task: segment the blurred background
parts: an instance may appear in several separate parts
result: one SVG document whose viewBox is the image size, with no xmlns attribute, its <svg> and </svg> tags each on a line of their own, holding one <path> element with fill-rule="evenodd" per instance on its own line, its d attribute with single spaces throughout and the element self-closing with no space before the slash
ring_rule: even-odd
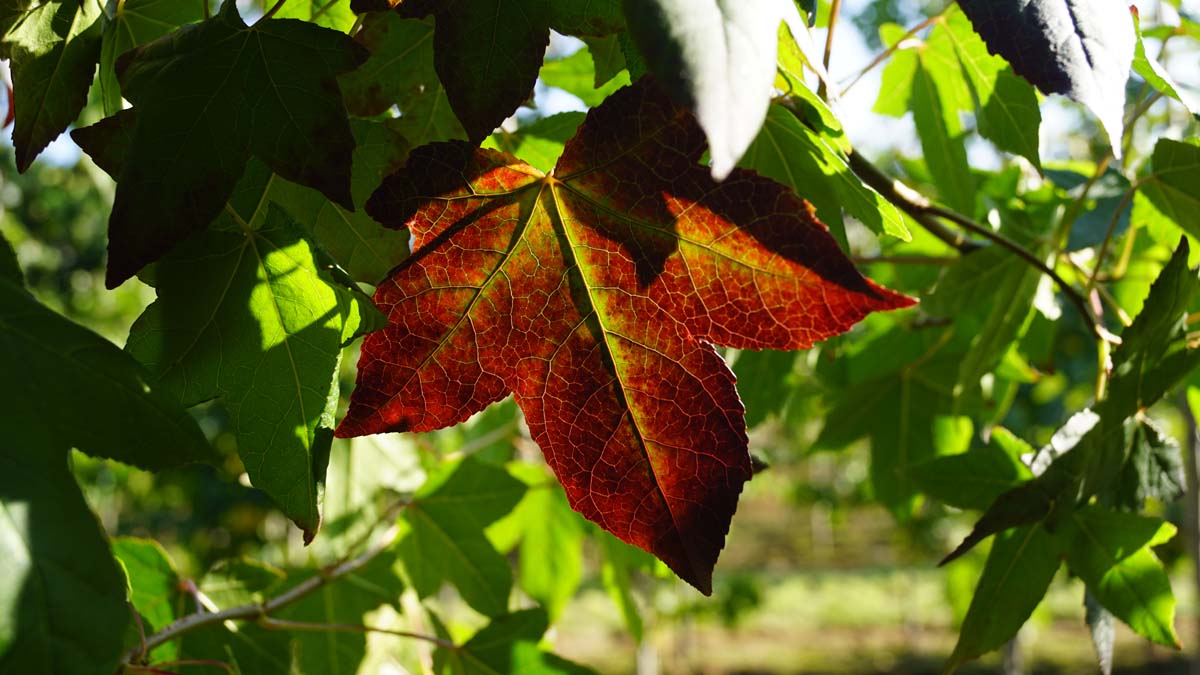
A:
<svg viewBox="0 0 1200 675">
<path fill-rule="evenodd" d="M 581 519 L 567 514 L 558 553 L 580 560 L 578 571 L 568 568 L 550 637 L 556 653 L 605 673 L 937 673 L 952 648 L 985 554 L 976 552 L 943 569 L 935 565 L 970 529 L 971 516 L 925 501 L 901 519 L 871 498 L 869 483 L 870 440 L 860 440 L 839 451 L 813 451 L 829 408 L 828 386 L 820 371 L 857 337 L 853 334 L 807 353 L 748 357 L 729 352 L 750 410 L 752 452 L 770 466 L 747 485 L 718 567 L 713 598 L 704 598 L 643 555 L 619 549 Z M 313 546 L 303 547 L 299 532 L 247 481 L 218 401 L 194 411 L 226 461 L 224 467 L 193 467 L 155 475 L 76 454 L 73 463 L 90 502 L 109 534 L 155 538 L 166 547 L 184 575 L 199 576 L 217 560 L 243 555 L 290 567 L 329 560 L 380 489 L 411 493 L 445 458 L 473 455 L 495 463 L 526 462 L 536 466 L 540 458 L 512 401 L 505 401 L 459 427 L 436 433 L 335 441 L 326 491 L 326 528 Z M 23 176 L 16 173 L 9 129 L 0 149 L 0 232 L 13 243 L 31 290 L 48 306 L 121 345 L 134 319 L 154 298 L 153 289 L 134 280 L 111 292 L 103 289 L 107 220 L 114 184 L 64 135 Z M 1045 442 L 1070 413 L 1085 406 L 1092 394 L 1095 363 L 1086 332 L 1068 311 L 1056 322 L 1038 313 L 1026 339 L 1034 353 L 1040 340 L 1054 363 L 1035 363 L 1038 375 L 1022 385 L 1003 411 L 1002 424 L 1035 445 Z M 1014 645 L 966 667 L 963 672 L 1095 673 L 1095 658 L 1083 617 L 1082 584 L 1062 573 Z M 1118 624 L 1115 672 L 1200 672 L 1200 638 L 1195 587 L 1195 542 L 1182 535 L 1158 551 L 1173 575 L 1184 653 L 1153 647 Z M 854 146 L 878 164 L 921 183 L 920 148 L 911 120 L 874 114 L 882 68 L 874 68 L 846 92 L 836 109 Z M 883 24 L 915 25 L 945 4 L 920 0 L 848 0 L 842 5 L 831 65 L 834 80 L 848 84 L 883 48 L 878 35 Z M 1094 161 L 1102 144 L 1092 118 L 1076 104 L 1055 97 L 1043 101 L 1042 158 L 1045 164 Z M 413 647 L 386 636 L 374 636 L 362 673 L 412 673 Z M 530 106 L 507 125 L 510 131 L 557 112 L 587 109 L 579 98 L 542 82 Z M 1200 49 L 1195 32 L 1177 37 L 1166 65 L 1185 88 L 1200 88 Z M 1200 3 L 1136 2 L 1144 16 L 1167 26 L 1200 19 Z M 871 273 L 882 281 L 918 291 L 931 285 L 940 270 L 897 269 L 876 263 Z M 1172 401 L 1151 412 L 1191 451 L 1195 448 L 1185 403 Z M 1178 111 L 1161 101 L 1151 104 L 1135 142 L 1146 142 L 1178 124 Z M 973 169 L 1000 174 L 1014 163 L 974 135 L 967 145 Z M 488 532 L 522 576 L 525 570 L 507 518 Z M 887 253 L 860 226 L 847 222 L 851 248 L 862 261 Z M 582 46 L 573 39 L 555 37 L 547 60 L 565 59 Z M 443 600 L 452 621 L 479 623 L 448 591 Z M 353 349 L 343 361 L 343 395 L 353 388 Z M 813 39 L 823 42 L 829 7 L 821 2 Z M 1185 526 L 1181 504 L 1162 504 L 1162 513 Z M 88 107 L 79 126 L 99 120 L 99 106 Z M 1155 270 L 1147 270 L 1130 294 L 1142 293 Z M 1131 104 L 1147 96 L 1130 80 Z"/>
</svg>

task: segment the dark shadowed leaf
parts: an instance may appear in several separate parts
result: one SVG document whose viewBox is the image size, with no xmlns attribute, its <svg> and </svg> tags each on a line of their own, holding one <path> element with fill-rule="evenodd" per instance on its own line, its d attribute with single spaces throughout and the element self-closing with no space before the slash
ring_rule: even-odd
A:
<svg viewBox="0 0 1200 675">
<path fill-rule="evenodd" d="M 126 51 L 159 38 L 184 25 L 201 21 L 205 16 L 201 2 L 162 0 L 109 0 L 104 23 L 97 79 L 106 115 L 114 115 L 122 110 L 122 96 L 116 72 L 116 59 Z"/>
<path fill-rule="evenodd" d="M 993 442 L 984 448 L 974 449 L 962 454 L 938 457 L 913 466 L 912 473 L 918 485 L 923 492 L 948 505 L 964 509 L 984 510 L 1001 494 L 1033 476 L 1019 458 L 1003 447 L 996 436 L 1003 434 L 1012 435 L 1007 430 L 1000 428 L 993 431 Z"/>
<path fill-rule="evenodd" d="M 466 138 L 465 131 L 452 110 L 444 88 L 434 69 L 434 29 L 432 20 L 405 19 L 395 12 L 382 12 L 365 16 L 362 30 L 354 38 L 370 52 L 370 57 L 357 69 L 339 78 L 348 110 L 355 115 L 366 116 L 380 115 L 395 105 L 402 116 L 390 123 L 414 147 L 431 142 Z"/>
<path fill-rule="evenodd" d="M 404 17 L 419 18 L 432 14 L 435 18 L 434 41 L 435 66 L 450 102 L 469 139 L 478 142 L 490 134 L 530 96 L 549 40 L 549 29 L 578 36 L 601 36 L 619 32 L 623 23 L 618 3 L 612 0 L 584 3 L 537 0 L 515 3 L 498 0 L 411 0 L 398 6 L 397 11 Z"/>
<path fill-rule="evenodd" d="M 120 172 L 109 228 L 108 287 L 115 287 L 194 232 L 205 229 L 223 210 L 251 155 L 257 156 L 282 177 L 317 189 L 335 202 L 352 209 L 351 178 L 353 139 L 335 78 L 366 60 L 367 52 L 343 34 L 293 19 L 271 19 L 247 28 L 232 0 L 226 0 L 217 16 L 125 53 L 118 61 L 117 70 L 124 97 L 133 103 L 137 115 L 127 158 Z"/>
<path fill-rule="evenodd" d="M 1126 85 L 1137 39 L 1132 21 L 1124 12 L 1124 8 L 1103 0 L 1030 0 L 1026 2 L 996 2 L 992 0 L 959 0 L 959 4 L 992 53 L 1002 55 L 1017 73 L 1046 93 L 1063 94 L 1087 106 L 1097 117 L 1107 132 L 1115 155 L 1119 158 Z"/>
<path fill-rule="evenodd" d="M 788 189 L 746 170 L 717 185 L 700 163 L 704 135 L 691 117 L 645 79 L 592 110 L 549 177 L 508 155 L 454 144 L 430 145 L 413 152 L 406 169 L 388 178 L 367 207 L 385 225 L 410 227 L 416 252 L 377 289 L 376 300 L 389 316 L 389 328 L 366 339 L 351 407 L 337 433 L 351 437 L 388 431 L 423 431 L 453 425 L 513 391 L 537 442 L 577 510 L 612 532 L 653 552 L 705 593 L 750 464 L 740 402 L 729 370 L 706 341 L 739 348 L 798 349 L 845 330 L 871 311 L 908 306 L 912 301 L 861 278 L 807 206 Z"/>
<path fill-rule="evenodd" d="M 126 602 L 126 584 L 95 515 L 91 512 L 67 465 L 67 450 L 44 437 L 39 439 L 18 429 L 18 437 L 0 444 L 0 559 L 4 562 L 0 580 L 0 673 L 110 675 L 115 671 L 131 614 Z"/>
</svg>

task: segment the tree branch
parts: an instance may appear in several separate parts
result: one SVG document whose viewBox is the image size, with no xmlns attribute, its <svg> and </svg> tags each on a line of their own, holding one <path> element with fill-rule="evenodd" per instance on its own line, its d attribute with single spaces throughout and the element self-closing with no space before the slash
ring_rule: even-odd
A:
<svg viewBox="0 0 1200 675">
<path fill-rule="evenodd" d="M 830 11 L 829 21 L 823 55 L 823 66 L 826 72 L 828 72 L 831 59 L 831 55 L 835 29 L 839 13 L 840 13 L 841 0 L 832 0 Z M 823 100 L 827 98 L 827 87 L 826 82 L 823 78 L 819 83 L 818 94 Z"/>
<path fill-rule="evenodd" d="M 967 231 L 1006 249 L 1042 273 L 1050 277 L 1083 317 L 1089 330 L 1097 339 L 1118 344 L 1120 339 L 1108 331 L 1092 311 L 1084 296 L 1062 278 L 1055 270 L 1024 247 L 992 229 L 956 212 L 933 203 L 923 195 L 888 176 L 856 152 L 849 151 L 849 165 L 856 175 L 940 239 L 964 252 L 981 247 L 977 242 L 947 236 L 947 231 L 936 219 L 944 219 Z"/>
<path fill-rule="evenodd" d="M 269 19 L 277 13 L 288 0 L 277 0 L 277 2 L 272 6 L 256 21 L 254 25 L 260 23 Z"/>
<path fill-rule="evenodd" d="M 359 556 L 343 560 L 331 566 L 321 569 L 318 575 L 305 580 L 281 594 L 262 603 L 252 603 L 214 612 L 198 612 L 184 616 L 161 629 L 125 654 L 122 659 L 123 664 L 136 666 L 138 661 L 155 648 L 194 630 L 227 621 L 240 621 L 269 619 L 271 614 L 309 595 L 330 583 L 362 568 L 384 551 L 388 549 L 398 533 L 398 526 L 392 525 L 380 542 Z"/>
</svg>

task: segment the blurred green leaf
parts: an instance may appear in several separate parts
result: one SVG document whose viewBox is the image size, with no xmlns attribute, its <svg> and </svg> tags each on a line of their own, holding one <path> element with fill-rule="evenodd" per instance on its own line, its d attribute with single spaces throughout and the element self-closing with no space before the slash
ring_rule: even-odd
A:
<svg viewBox="0 0 1200 675">
<path fill-rule="evenodd" d="M 435 652 L 434 671 L 446 675 L 590 675 L 593 671 L 538 649 L 538 644 L 548 625 L 546 613 L 540 609 L 528 609 L 497 617 L 465 643 L 453 649 L 442 647 Z"/>
<path fill-rule="evenodd" d="M 554 168 L 566 142 L 575 135 L 577 129 L 584 119 L 585 114 L 577 112 L 564 112 L 540 119 L 530 124 L 522 126 L 514 132 L 501 130 L 486 139 L 482 146 L 510 153 L 543 172 L 549 172 Z"/>
<path fill-rule="evenodd" d="M 960 213 L 971 215 L 975 209 L 975 184 L 967 158 L 963 131 L 957 110 L 947 102 L 948 91 L 938 81 L 947 77 L 935 74 L 934 69 L 947 67 L 921 51 L 913 77 L 911 107 L 925 162 L 932 176 L 938 196 L 949 206 Z"/>
<path fill-rule="evenodd" d="M 978 583 L 969 610 L 961 628 L 959 638 L 945 669 L 947 673 L 966 662 L 999 647 L 1013 637 L 1040 602 L 1059 567 L 1061 555 L 1056 541 L 1039 525 L 1026 525 L 997 535 Z"/>
<path fill-rule="evenodd" d="M 1175 601 L 1167 574 L 1150 548 L 1170 540 L 1176 532 L 1175 526 L 1157 519 L 1109 510 L 1090 505 L 1077 509 L 1061 535 L 1067 541 L 1066 558 L 1071 570 L 1082 579 L 1100 603 L 1139 634 L 1158 644 L 1179 649 L 1180 644 L 1174 628 Z"/>
<path fill-rule="evenodd" d="M 596 107 L 609 95 L 618 89 L 631 83 L 627 72 L 619 73 L 605 81 L 602 85 L 597 86 L 596 82 L 599 78 L 595 70 L 593 58 L 588 49 L 584 48 L 565 58 L 544 62 L 540 72 L 540 78 L 546 85 L 564 90 L 580 99 L 587 107 Z"/>
<path fill-rule="evenodd" d="M 922 492 L 948 505 L 963 509 L 985 510 L 999 495 L 1033 476 L 1027 467 L 1016 457 L 994 442 L 985 447 L 971 450 L 965 453 L 934 458 L 917 464 L 912 468 L 911 473 Z"/>
<path fill-rule="evenodd" d="M 409 527 L 398 548 L 413 586 L 421 597 L 426 597 L 438 590 L 443 582 L 449 582 L 457 588 L 467 604 L 485 615 L 495 617 L 506 613 L 513 576 L 507 562 L 484 536 L 483 528 L 512 510 L 520 501 L 526 490 L 525 485 L 499 468 L 467 458 L 445 467 L 420 490 L 402 514 Z"/>
<path fill-rule="evenodd" d="M 1135 204 L 1135 212 L 1140 222 L 1162 219 L 1182 229 L 1194 237 L 1200 236 L 1200 190 L 1196 190 L 1200 182 L 1200 146 L 1193 142 L 1182 142 L 1160 137 L 1155 146 L 1151 161 L 1152 172 L 1141 181 L 1139 197 L 1145 195 L 1146 201 Z"/>
</svg>

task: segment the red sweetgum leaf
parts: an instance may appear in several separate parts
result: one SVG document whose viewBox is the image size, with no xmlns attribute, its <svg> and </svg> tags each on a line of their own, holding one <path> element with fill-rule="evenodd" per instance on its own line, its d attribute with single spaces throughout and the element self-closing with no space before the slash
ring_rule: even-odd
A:
<svg viewBox="0 0 1200 675">
<path fill-rule="evenodd" d="M 366 336 L 351 406 L 337 433 L 344 437 L 395 431 L 425 431 L 447 427 L 513 392 L 538 443 L 576 510 L 620 538 L 648 550 L 706 595 L 743 484 L 752 474 L 742 407 L 732 375 L 712 344 L 748 349 L 800 349 L 844 331 L 871 311 L 906 307 L 913 301 L 860 277 L 806 202 L 784 186 L 742 169 L 717 184 L 699 162 L 706 140 L 695 119 L 647 80 L 620 91 L 591 111 L 549 176 L 507 154 L 456 143 L 431 144 L 413 151 L 405 168 L 386 179 L 367 205 L 368 213 L 389 227 L 409 227 L 416 252 L 379 285 L 374 299 L 390 320 L 386 329 Z"/>
</svg>

